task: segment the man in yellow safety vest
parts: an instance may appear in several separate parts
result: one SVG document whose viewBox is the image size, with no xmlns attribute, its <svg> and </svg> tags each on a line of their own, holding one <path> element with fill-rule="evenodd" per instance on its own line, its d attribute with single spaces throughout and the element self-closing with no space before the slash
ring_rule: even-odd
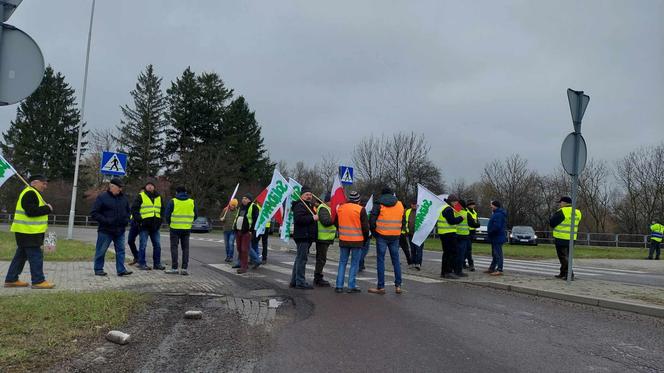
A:
<svg viewBox="0 0 664 373">
<path fill-rule="evenodd" d="M 653 220 L 649 230 L 651 230 L 649 254 L 647 259 L 652 260 L 654 255 L 654 260 L 660 260 L 660 246 L 662 241 L 664 237 L 664 225 L 658 223 L 657 221 Z"/>
<path fill-rule="evenodd" d="M 146 255 L 147 241 L 148 237 L 152 243 L 153 249 L 153 268 L 160 270 L 166 269 L 161 263 L 160 227 L 162 222 L 163 209 L 161 197 L 157 191 L 154 183 L 150 181 L 143 187 L 144 191 L 139 193 L 132 206 L 132 216 L 139 226 L 139 260 L 137 268 L 143 270 L 148 270 L 153 269 L 146 264 Z"/>
<path fill-rule="evenodd" d="M 52 289 L 55 285 L 46 281 L 43 271 L 43 253 L 41 248 L 48 225 L 48 215 L 53 209 L 51 205 L 45 202 L 41 194 L 47 187 L 48 179 L 40 174 L 34 174 L 29 179 L 30 186 L 25 187 L 20 194 L 17 202 L 13 221 L 10 230 L 14 232 L 17 246 L 16 251 L 8 270 L 5 280 L 4 287 L 28 287 L 28 283 L 19 280 L 19 275 L 23 270 L 26 260 L 30 265 L 32 288 L 39 289 Z"/>
<path fill-rule="evenodd" d="M 190 198 L 184 186 L 178 186 L 176 189 L 176 196 L 169 203 L 166 207 L 164 214 L 164 218 L 170 229 L 171 269 L 164 272 L 168 274 L 178 274 L 178 245 L 181 244 L 182 250 L 182 261 L 180 275 L 188 275 L 189 247 L 191 228 L 194 221 L 197 217 L 197 209 L 194 200 Z"/>
<path fill-rule="evenodd" d="M 559 274 L 554 277 L 566 280 L 568 273 L 568 266 L 569 244 L 570 239 L 576 239 L 579 225 L 582 215 L 581 211 L 578 209 L 575 210 L 574 234 L 572 238 L 572 225 L 571 221 L 572 215 L 572 200 L 569 196 L 560 197 L 559 204 L 560 208 L 550 217 L 550 225 L 553 229 L 553 236 L 555 240 L 555 245 L 558 257 L 561 265 Z M 575 276 L 572 273 L 572 278 Z"/>
</svg>

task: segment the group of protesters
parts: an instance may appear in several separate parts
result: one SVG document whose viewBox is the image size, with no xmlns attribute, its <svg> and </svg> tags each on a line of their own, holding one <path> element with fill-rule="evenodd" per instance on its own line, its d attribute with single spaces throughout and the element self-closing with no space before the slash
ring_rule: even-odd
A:
<svg viewBox="0 0 664 373">
<path fill-rule="evenodd" d="M 364 209 L 367 202 L 356 190 L 348 192 L 344 201 L 332 211 L 329 194 L 321 200 L 314 196 L 310 188 L 303 185 L 297 199 L 291 202 L 294 226 L 292 237 L 295 241 L 297 254 L 293 266 L 290 286 L 297 289 L 311 289 L 315 286 L 326 287 L 332 286 L 324 278 L 323 272 L 329 247 L 338 236 L 340 252 L 335 291 L 339 293 L 344 291 L 346 267 L 350 261 L 347 293 L 362 292 L 356 282 L 357 273 L 363 269 L 371 238 L 375 239 L 376 247 L 377 285 L 368 289 L 368 293 L 385 294 L 385 255 L 389 250 L 394 276 L 395 293 L 401 294 L 402 274 L 399 253 L 403 249 L 409 266 L 417 270 L 421 269 L 423 244 L 413 243 L 418 205 L 414 199 L 407 210 L 389 187 L 382 188 L 381 194 L 373 203 L 371 211 Z M 111 242 L 115 245 L 116 274 L 121 277 L 133 274 L 125 265 L 125 228 L 130 225 L 128 241 L 134 259 L 128 264 L 140 270 L 164 270 L 168 274 L 188 275 L 189 242 L 192 225 L 198 214 L 198 208 L 183 186 L 176 187 L 176 196 L 164 205 L 154 182 L 147 182 L 131 204 L 123 192 L 124 185 L 121 179 L 115 177 L 109 181 L 108 189 L 97 196 L 90 216 L 99 223 L 93 268 L 95 276 L 108 276 L 104 269 L 104 259 Z M 33 175 L 19 197 L 11 229 L 16 235 L 17 248 L 5 280 L 5 287 L 26 287 L 30 285 L 18 279 L 26 261 L 30 263 L 33 289 L 50 289 L 56 285 L 46 281 L 43 271 L 43 242 L 52 206 L 45 202 L 41 194 L 48 186 L 48 179 L 42 175 Z M 472 254 L 472 237 L 479 225 L 474 200 L 465 201 L 450 193 L 446 199 L 435 228 L 440 239 L 443 252 L 440 277 L 451 279 L 467 276 L 462 269 L 475 270 Z M 256 232 L 261 206 L 250 194 L 245 194 L 240 201 L 232 199 L 220 216 L 224 227 L 226 262 L 233 262 L 238 273 L 247 273 L 250 263 L 255 270 L 267 261 L 267 232 Z M 574 239 L 582 213 L 577 209 L 573 220 L 570 197 L 561 197 L 560 208 L 551 218 L 557 251 L 561 264 L 560 278 L 567 277 L 567 247 L 574 227 Z M 498 201 L 491 201 L 493 212 L 488 224 L 488 237 L 492 247 L 492 262 L 485 272 L 493 276 L 503 275 L 502 243 L 506 242 L 507 213 Z M 170 228 L 171 266 L 167 271 L 161 260 L 160 228 L 164 221 Z M 312 243 L 316 244 L 316 262 L 312 284 L 306 281 L 305 268 Z M 148 239 L 152 244 L 152 266 L 147 265 L 146 254 Z M 259 239 L 263 244 L 262 254 L 258 250 Z M 179 246 L 183 251 L 179 261 Z M 134 242 L 139 237 L 138 248 Z"/>
</svg>

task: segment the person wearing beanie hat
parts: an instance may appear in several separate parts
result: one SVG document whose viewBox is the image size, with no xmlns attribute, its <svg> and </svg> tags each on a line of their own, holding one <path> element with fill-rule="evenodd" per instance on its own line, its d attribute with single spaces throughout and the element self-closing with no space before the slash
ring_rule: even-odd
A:
<svg viewBox="0 0 664 373">
<path fill-rule="evenodd" d="M 145 184 L 143 191 L 139 193 L 131 207 L 132 217 L 140 227 L 139 234 L 139 259 L 137 268 L 141 270 L 151 270 L 146 261 L 146 252 L 148 239 L 151 241 L 153 249 L 153 268 L 164 271 L 165 267 L 161 263 L 161 253 L 160 234 L 159 230 L 162 223 L 162 217 L 164 213 L 164 208 L 161 197 L 157 190 L 154 182 L 150 180 Z"/>
<path fill-rule="evenodd" d="M 578 228 L 582 215 L 581 209 L 575 209 L 574 235 L 572 238 L 572 199 L 568 196 L 563 196 L 558 200 L 559 208 L 550 218 L 549 224 L 553 231 L 554 243 L 559 261 L 561 265 L 559 274 L 554 277 L 565 280 L 569 276 L 572 281 L 574 278 L 574 274 L 569 272 L 568 268 L 569 250 L 570 240 L 575 240 L 577 236 Z"/>
<path fill-rule="evenodd" d="M 233 197 L 229 203 L 222 211 L 220 218 L 222 225 L 226 255 L 225 262 L 232 262 L 235 250 L 235 231 L 233 227 L 233 224 L 237 215 L 238 200 Z"/>
<path fill-rule="evenodd" d="M 325 203 L 316 204 L 316 211 L 319 218 L 317 224 L 317 237 L 315 245 L 316 251 L 316 262 L 314 272 L 314 285 L 321 287 L 329 287 L 330 283 L 322 277 L 324 277 L 323 271 L 327 260 L 328 247 L 333 244 L 336 236 L 337 230 L 332 219 L 331 207 Z M 324 199 L 329 203 L 331 197 L 330 193 L 326 193 Z"/>
<path fill-rule="evenodd" d="M 260 263 L 255 251 L 251 248 L 255 240 L 255 226 L 259 216 L 260 208 L 257 204 L 252 201 L 251 197 L 253 197 L 249 192 L 242 197 L 240 205 L 233 221 L 233 227 L 235 231 L 235 241 L 238 253 L 238 261 L 232 268 L 237 268 L 237 272 L 241 274 L 248 271 L 249 257 L 251 254 L 255 269 L 259 267 Z"/>
<path fill-rule="evenodd" d="M 470 234 L 466 249 L 465 260 L 467 260 L 467 266 L 470 272 L 475 272 L 474 262 L 472 254 L 472 244 L 476 237 L 476 231 L 480 226 L 478 215 L 477 211 L 475 209 L 476 205 L 475 200 L 469 199 L 466 204 L 467 205 L 466 209 L 468 212 L 467 217 L 468 221 L 468 225 L 470 229 Z M 464 268 L 466 268 L 466 264 L 464 260 Z"/>
<path fill-rule="evenodd" d="M 312 285 L 306 282 L 305 273 L 309 250 L 312 244 L 317 238 L 317 232 L 319 216 L 314 212 L 313 197 L 310 187 L 304 186 L 301 189 L 300 198 L 292 202 L 292 208 L 294 219 L 294 230 L 292 236 L 296 244 L 296 248 L 297 252 L 295 261 L 294 261 L 292 274 L 289 286 L 298 289 L 313 289 Z"/>
<path fill-rule="evenodd" d="M 487 227 L 487 231 L 488 239 L 491 244 L 492 252 L 492 261 L 488 269 L 489 270 L 483 271 L 493 276 L 499 276 L 503 274 L 503 253 L 502 246 L 507 240 L 507 236 L 506 232 L 507 228 L 507 212 L 501 207 L 501 203 L 497 200 L 493 200 L 490 205 L 493 212 L 489 220 Z"/>
<path fill-rule="evenodd" d="M 114 245 L 116 264 L 116 271 L 118 276 L 125 276 L 133 273 L 127 270 L 124 265 L 125 257 L 125 229 L 130 219 L 130 210 L 128 200 L 122 191 L 123 184 L 120 178 L 114 178 L 110 180 L 109 186 L 107 191 L 97 196 L 90 215 L 92 219 L 98 221 L 98 235 L 96 243 L 94 262 L 93 261 L 94 274 L 97 276 L 108 276 L 104 269 L 104 265 L 105 255 L 112 241 Z"/>
<path fill-rule="evenodd" d="M 457 230 L 456 226 L 465 221 L 464 218 L 457 213 L 455 209 L 460 208 L 457 195 L 453 194 L 449 194 L 445 200 L 446 202 L 438 218 L 436 228 L 441 242 L 442 250 L 441 272 L 440 277 L 450 279 L 458 279 L 457 274 L 464 275 L 458 265 L 459 261 L 457 259 Z"/>
<path fill-rule="evenodd" d="M 44 201 L 42 194 L 48 186 L 48 179 L 41 174 L 33 174 L 29 179 L 29 185 L 24 188 L 18 198 L 15 209 L 14 218 L 11 225 L 10 231 L 15 233 L 16 247 L 15 253 L 7 271 L 4 287 L 26 287 L 31 284 L 19 280 L 19 276 L 23 270 L 26 260 L 30 265 L 32 288 L 41 289 L 52 289 L 55 285 L 45 280 L 43 269 L 43 252 L 41 248 L 43 244 L 48 225 L 48 214 L 53 211 L 52 206 Z"/>
<path fill-rule="evenodd" d="M 467 268 L 465 264 L 466 259 L 470 257 L 469 262 L 471 263 L 470 270 L 474 272 L 474 265 L 471 252 L 472 248 L 472 238 L 473 230 L 479 227 L 475 217 L 471 213 L 465 200 L 460 199 L 459 202 L 461 209 L 456 213 L 464 219 L 461 223 L 457 225 L 457 250 L 458 248 L 457 262 L 455 266 L 455 273 L 458 277 L 466 275 L 462 272 L 463 268 Z"/>
<path fill-rule="evenodd" d="M 400 295 L 402 291 L 401 286 L 402 280 L 400 263 L 399 258 L 399 240 L 401 233 L 401 226 L 404 209 L 402 202 L 398 201 L 391 188 L 386 187 L 381 190 L 384 192 L 374 203 L 369 221 L 370 228 L 376 240 L 377 254 L 377 287 L 367 289 L 369 293 L 378 294 L 385 294 L 385 282 L 384 276 L 385 266 L 385 254 L 389 250 L 391 260 L 394 271 L 394 276 L 395 292 Z"/>
<path fill-rule="evenodd" d="M 356 284 L 356 276 L 358 272 L 361 254 L 365 243 L 369 237 L 369 226 L 367 214 L 365 208 L 359 205 L 360 199 L 359 193 L 355 191 L 351 191 L 348 196 L 348 202 L 339 205 L 335 219 L 335 224 L 339 229 L 339 245 L 340 255 L 335 288 L 335 292 L 339 293 L 343 292 L 346 268 L 349 257 L 351 262 L 348 279 L 348 293 L 358 293 L 362 291 Z"/>
<path fill-rule="evenodd" d="M 169 226 L 169 231 L 171 258 L 171 269 L 164 271 L 168 274 L 175 274 L 188 275 L 189 250 L 191 229 L 194 221 L 198 216 L 198 211 L 195 202 L 187 193 L 187 189 L 183 186 L 176 186 L 176 196 L 170 200 L 165 209 L 164 214 L 164 219 Z M 182 251 L 182 260 L 180 270 L 178 273 L 178 246 L 181 245 Z"/>
</svg>

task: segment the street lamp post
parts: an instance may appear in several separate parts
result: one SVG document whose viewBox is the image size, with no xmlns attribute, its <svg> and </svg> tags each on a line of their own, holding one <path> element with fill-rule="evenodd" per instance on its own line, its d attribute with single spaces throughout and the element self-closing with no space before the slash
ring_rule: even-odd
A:
<svg viewBox="0 0 664 373">
<path fill-rule="evenodd" d="M 75 170 L 71 200 L 67 234 L 67 239 L 73 239 L 73 230 L 75 213 L 77 189 L 78 189 L 78 178 L 80 159 L 82 136 L 82 129 L 84 121 L 85 108 L 87 84 L 90 51 L 92 30 L 95 5 L 95 0 L 92 0 L 91 13 L 90 17 L 85 66 L 84 78 L 82 94 L 81 109 L 81 120 L 78 129 L 77 151 L 76 152 Z"/>
</svg>

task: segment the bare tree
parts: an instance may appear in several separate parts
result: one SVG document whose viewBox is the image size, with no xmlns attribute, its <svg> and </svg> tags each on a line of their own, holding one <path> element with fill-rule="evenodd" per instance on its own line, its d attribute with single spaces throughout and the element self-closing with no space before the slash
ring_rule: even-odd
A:
<svg viewBox="0 0 664 373">
<path fill-rule="evenodd" d="M 609 183 L 608 177 L 610 173 L 606 162 L 591 159 L 584 171 L 580 174 L 579 183 L 579 196 L 580 206 L 583 210 L 585 218 L 582 221 L 590 232 L 606 232 L 610 221 L 611 213 L 612 189 Z"/>
<path fill-rule="evenodd" d="M 501 201 L 508 213 L 508 225 L 513 225 L 526 224 L 530 221 L 531 209 L 533 201 L 528 198 L 535 192 L 537 184 L 537 175 L 534 171 L 530 171 L 527 166 L 527 160 L 521 157 L 517 153 L 502 161 L 496 160 L 485 166 L 482 177 L 483 189 L 483 194 L 497 200 Z"/>
<path fill-rule="evenodd" d="M 664 142 L 656 146 L 646 146 L 630 153 L 617 163 L 616 175 L 624 190 L 624 195 L 615 205 L 617 223 L 620 230 L 631 233 L 647 233 L 649 224 L 654 218 L 661 218 L 664 214 Z"/>
<path fill-rule="evenodd" d="M 353 156 L 358 181 L 364 193 L 374 192 L 386 185 L 391 186 L 396 192 L 398 197 L 407 199 L 415 196 L 417 183 L 421 183 L 435 192 L 441 192 L 444 187 L 440 171 L 428 158 L 430 147 L 424 136 L 412 133 L 396 133 L 391 136 L 371 137 L 362 139 L 355 149 Z"/>
</svg>

